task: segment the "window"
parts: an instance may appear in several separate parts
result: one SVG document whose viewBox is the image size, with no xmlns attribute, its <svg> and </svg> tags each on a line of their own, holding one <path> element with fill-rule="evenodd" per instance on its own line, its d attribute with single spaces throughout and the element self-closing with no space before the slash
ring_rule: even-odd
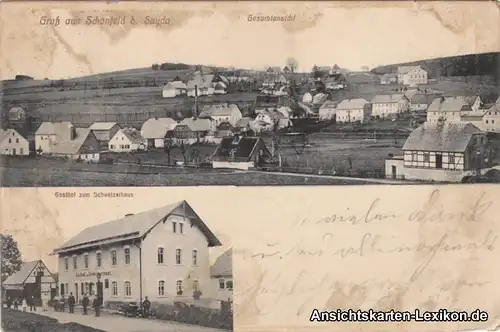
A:
<svg viewBox="0 0 500 332">
<path fill-rule="evenodd" d="M 124 250 L 125 256 L 125 264 L 130 264 L 130 250 L 129 248 L 125 248 Z"/>
<path fill-rule="evenodd" d="M 60 288 L 60 293 L 62 297 L 65 293 L 65 284 L 63 283 L 61 283 Z"/>
<path fill-rule="evenodd" d="M 97 267 L 101 267 L 102 263 L 102 255 L 101 253 L 97 253 L 96 256 L 97 263 Z"/>
<path fill-rule="evenodd" d="M 174 233 L 178 232 L 177 231 L 176 227 L 177 225 L 177 223 L 176 222 L 172 222 L 173 232 Z"/>
<path fill-rule="evenodd" d="M 199 290 L 199 282 L 198 280 L 194 280 L 193 283 L 193 292 L 198 292 Z"/>
<path fill-rule="evenodd" d="M 107 289 L 109 288 L 109 279 L 105 279 L 104 282 L 104 288 Z"/>
<path fill-rule="evenodd" d="M 182 235 L 183 233 L 183 223 L 179 223 L 179 231 Z"/>
<path fill-rule="evenodd" d="M 19 139 L 17 137 L 16 139 L 16 143 L 19 143 Z"/>
<path fill-rule="evenodd" d="M 77 269 L 77 257 L 75 256 L 73 256 L 73 268 L 76 269 Z"/>
<path fill-rule="evenodd" d="M 219 279 L 219 289 L 225 289 L 225 280 L 223 279 Z"/>
<path fill-rule="evenodd" d="M 157 259 L 158 264 L 163 264 L 164 262 L 164 248 L 160 247 L 159 246 L 157 253 L 158 256 Z"/>
<path fill-rule="evenodd" d="M 226 287 L 228 290 L 232 290 L 233 288 L 233 282 L 232 280 L 228 280 L 227 282 L 226 280 Z"/>
<path fill-rule="evenodd" d="M 117 296 L 118 294 L 118 287 L 117 282 L 112 282 L 112 294 L 113 296 Z"/>
<path fill-rule="evenodd" d="M 117 259 L 116 250 L 113 250 L 111 251 L 112 265 L 117 265 Z"/>
<path fill-rule="evenodd" d="M 9 137 L 8 142 L 9 143 L 13 142 L 12 141 Z"/>
<path fill-rule="evenodd" d="M 448 157 L 449 161 L 449 164 L 455 164 L 455 155 L 453 154 L 449 154 L 449 159 Z"/>
<path fill-rule="evenodd" d="M 68 257 L 65 257 L 64 260 L 64 264 L 65 270 L 68 270 L 69 266 L 69 261 Z"/>
<path fill-rule="evenodd" d="M 114 145 L 110 145 L 110 149 L 115 149 L 115 146 Z"/>
<path fill-rule="evenodd" d="M 192 265 L 195 266 L 197 265 L 197 250 L 193 250 L 192 253 Z"/>
<path fill-rule="evenodd" d="M 126 281 L 124 285 L 125 285 L 125 296 L 129 296 L 133 295 L 131 293 L 131 283 L 128 281 Z"/>
<path fill-rule="evenodd" d="M 86 268 L 90 267 L 89 266 L 88 254 L 85 254 L 84 257 L 84 267 Z"/>
<path fill-rule="evenodd" d="M 182 295 L 183 293 L 183 287 L 182 280 L 178 280 L 176 284 L 176 291 L 177 295 Z"/>
<path fill-rule="evenodd" d="M 490 123 L 488 122 L 490 121 L 486 120 L 486 124 Z"/>
<path fill-rule="evenodd" d="M 165 281 L 159 281 L 158 284 L 158 296 L 164 296 L 165 294 Z"/>
<path fill-rule="evenodd" d="M 427 151 L 425 154 L 424 152 L 424 162 L 429 162 L 430 160 L 430 155 Z"/>
<path fill-rule="evenodd" d="M 411 161 L 416 162 L 418 161 L 418 154 L 416 152 L 412 152 L 411 157 Z"/>
<path fill-rule="evenodd" d="M 182 253 L 181 249 L 176 249 L 176 264 L 181 264 L 182 260 L 181 253 L 182 255 Z"/>
</svg>

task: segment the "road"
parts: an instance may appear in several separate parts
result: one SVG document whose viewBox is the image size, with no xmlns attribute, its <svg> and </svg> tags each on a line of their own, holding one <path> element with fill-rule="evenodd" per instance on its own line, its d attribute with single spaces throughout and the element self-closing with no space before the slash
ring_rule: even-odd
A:
<svg viewBox="0 0 500 332">
<path fill-rule="evenodd" d="M 125 317 L 118 315 L 114 315 L 107 313 L 102 313 L 101 317 L 97 318 L 90 311 L 88 316 L 85 316 L 77 310 L 75 314 L 70 314 L 66 312 L 55 312 L 51 310 L 46 311 L 37 311 L 37 313 L 46 316 L 57 319 L 61 323 L 68 323 L 72 322 L 88 326 L 105 331 L 114 332 L 118 331 L 123 332 L 210 332 L 227 332 L 227 330 L 222 330 L 194 325 L 190 325 L 172 322 L 163 321 L 151 319 L 146 319 Z"/>
</svg>

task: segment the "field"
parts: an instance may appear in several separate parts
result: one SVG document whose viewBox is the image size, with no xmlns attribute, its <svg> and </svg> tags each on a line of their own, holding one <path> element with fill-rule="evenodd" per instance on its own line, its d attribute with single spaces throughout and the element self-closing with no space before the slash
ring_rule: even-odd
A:
<svg viewBox="0 0 500 332">
<path fill-rule="evenodd" d="M 57 159 L 50 159 L 41 157 L 29 158 L 2 157 L 0 165 L 3 173 L 1 185 L 6 187 L 17 186 L 173 186 L 200 185 L 296 185 L 305 184 L 314 185 L 329 184 L 333 185 L 354 184 L 366 184 L 366 181 L 354 179 L 344 179 L 327 176 L 317 176 L 317 174 L 359 177 L 383 177 L 384 158 L 390 153 L 399 154 L 401 143 L 393 140 L 383 140 L 375 142 L 343 139 L 334 140 L 324 135 L 316 134 L 309 138 L 309 147 L 305 148 L 300 141 L 283 141 L 277 147 L 283 164 L 280 171 L 300 174 L 291 174 L 228 170 L 196 167 L 174 167 L 175 162 L 185 160 L 179 148 L 171 149 L 169 166 L 167 153 L 161 150 L 137 153 L 123 154 L 109 153 L 103 154 L 103 159 L 113 160 L 115 164 L 86 164 Z M 203 162 L 209 160 L 215 149 L 214 145 L 195 145 L 184 151 L 188 161 Z"/>
<path fill-rule="evenodd" d="M 73 331 L 84 332 L 104 332 L 104 331 L 96 329 L 76 323 L 69 323 L 61 324 L 56 319 L 30 313 L 7 309 L 2 309 L 2 330 L 8 332 L 33 332 L 37 331 L 50 332 L 69 332 Z"/>
</svg>

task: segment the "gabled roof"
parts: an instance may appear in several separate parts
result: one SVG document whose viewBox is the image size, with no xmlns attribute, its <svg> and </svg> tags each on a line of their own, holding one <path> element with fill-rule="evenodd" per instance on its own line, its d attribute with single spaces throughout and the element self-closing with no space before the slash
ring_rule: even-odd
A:
<svg viewBox="0 0 500 332">
<path fill-rule="evenodd" d="M 82 146 L 85 141 L 90 135 L 94 135 L 91 130 L 92 129 L 86 128 L 75 128 L 76 135 L 74 139 L 70 140 L 66 140 L 55 143 L 50 149 L 50 153 L 56 154 L 73 155 L 78 154 Z M 99 153 L 98 149 L 95 153 Z"/>
<path fill-rule="evenodd" d="M 176 89 L 187 89 L 187 88 L 186 84 L 181 81 L 171 81 L 173 82 L 168 82 L 163 88 L 163 90 Z"/>
<path fill-rule="evenodd" d="M 247 117 L 241 117 L 243 118 L 239 119 L 235 125 L 236 128 L 243 128 L 250 125 L 250 123 L 252 120 L 251 118 Z"/>
<path fill-rule="evenodd" d="M 399 66 L 397 69 L 398 74 L 406 74 L 413 70 L 417 68 L 422 68 L 419 66 Z"/>
<path fill-rule="evenodd" d="M 191 118 L 186 118 L 181 121 L 180 125 L 182 125 L 186 126 L 192 131 L 198 131 L 202 132 L 204 131 L 208 131 L 212 129 L 212 124 L 210 120 L 211 119 Z"/>
<path fill-rule="evenodd" d="M 415 93 L 411 98 L 411 104 L 425 104 L 429 105 L 435 98 L 435 96 L 433 95 L 424 94 L 420 93 Z"/>
<path fill-rule="evenodd" d="M 454 152 L 464 152 L 466 149 L 473 135 L 483 133 L 480 129 L 470 123 L 460 122 L 455 123 L 451 122 L 437 123 L 425 122 L 411 133 L 401 150 L 412 151 L 431 151 Z"/>
<path fill-rule="evenodd" d="M 230 248 L 218 257 L 214 263 L 211 267 L 211 276 L 214 277 L 231 277 L 232 275 L 232 259 L 233 261 L 232 252 L 232 248 Z"/>
<path fill-rule="evenodd" d="M 345 99 L 340 102 L 337 106 L 338 111 L 339 110 L 344 110 L 363 109 L 367 103 L 368 105 L 369 103 L 366 99 L 360 98 L 356 98 L 358 99 Z"/>
<path fill-rule="evenodd" d="M 20 137 L 26 140 L 26 138 L 25 138 L 14 129 L 8 128 L 10 129 L 2 130 L 4 129 L 0 129 L 0 143 L 5 139 L 9 137 L 13 137 L 18 138 Z M 11 134 L 14 133 L 14 135 Z"/>
<path fill-rule="evenodd" d="M 56 123 L 48 122 L 44 122 L 40 125 L 35 134 L 36 135 L 58 135 L 60 134 L 62 130 L 67 130 L 67 128 L 72 127 L 73 127 L 72 123 L 67 121 L 63 121 L 65 122 L 54 122 Z"/>
<path fill-rule="evenodd" d="M 215 160 L 227 160 L 234 155 L 234 161 L 249 161 L 257 149 L 255 148 L 259 145 L 262 144 L 265 149 L 267 153 L 269 153 L 263 142 L 260 137 L 238 136 L 230 137 L 223 138 L 218 146 L 215 151 L 213 156 Z"/>
<path fill-rule="evenodd" d="M 339 103 L 338 101 L 327 101 L 322 104 L 324 105 L 321 105 L 320 109 L 331 108 L 337 108 L 337 107 Z"/>
<path fill-rule="evenodd" d="M 379 103 L 397 103 L 404 99 L 406 95 L 402 94 L 386 94 L 384 95 L 376 95 L 372 100 L 372 104 Z"/>
<path fill-rule="evenodd" d="M 428 112 L 458 112 L 470 109 L 470 105 L 461 97 L 440 97 L 434 99 L 428 108 Z"/>
<path fill-rule="evenodd" d="M 212 86 L 212 82 L 214 78 L 214 74 L 203 74 L 205 75 L 196 74 L 193 79 L 188 81 L 187 85 L 187 89 L 195 89 L 195 85 L 199 88 L 211 88 Z"/>
<path fill-rule="evenodd" d="M 13 106 L 15 107 L 10 108 L 9 113 L 11 112 L 14 113 L 21 112 L 21 113 L 26 111 L 21 107 L 17 106 Z"/>
<path fill-rule="evenodd" d="M 2 284 L 2 286 L 8 286 L 23 285 L 30 276 L 39 263 L 43 265 L 46 268 L 42 261 L 38 260 L 35 261 L 25 262 L 23 262 L 20 267 L 20 270 L 9 276 Z"/>
<path fill-rule="evenodd" d="M 163 221 L 170 215 L 178 215 L 185 216 L 191 219 L 194 225 L 198 227 L 206 237 L 208 241 L 209 247 L 222 245 L 217 238 L 199 217 L 189 204 L 185 200 L 173 204 L 147 211 L 127 216 L 123 218 L 94 226 L 85 229 L 66 242 L 59 248 L 54 250 L 55 253 L 62 253 L 121 241 L 126 240 L 142 239 L 159 223 Z"/>
<path fill-rule="evenodd" d="M 156 139 L 165 138 L 168 131 L 173 130 L 178 123 L 174 119 L 170 118 L 151 118 L 142 124 L 141 130 L 143 137 L 147 139 Z"/>
<path fill-rule="evenodd" d="M 94 130 L 110 130 L 118 123 L 114 122 L 94 122 L 89 128 L 89 129 Z"/>
<path fill-rule="evenodd" d="M 496 101 L 495 103 L 500 105 L 500 96 L 499 96 Z"/>
<path fill-rule="evenodd" d="M 125 128 L 120 130 L 119 132 L 123 133 L 129 140 L 132 144 L 140 144 L 144 143 L 145 140 L 143 136 L 141 136 L 141 133 L 134 128 Z"/>
<path fill-rule="evenodd" d="M 206 117 L 219 116 L 229 116 L 235 113 L 241 113 L 237 105 L 233 104 L 218 104 L 214 105 L 206 105 L 200 113 L 199 117 L 202 118 Z"/>
</svg>

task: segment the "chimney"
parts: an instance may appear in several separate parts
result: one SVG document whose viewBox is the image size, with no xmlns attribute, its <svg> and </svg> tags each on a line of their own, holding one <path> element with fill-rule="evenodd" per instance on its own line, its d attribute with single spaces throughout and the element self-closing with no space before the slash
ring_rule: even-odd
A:
<svg viewBox="0 0 500 332">
<path fill-rule="evenodd" d="M 125 217 L 133 216 L 135 214 L 133 213 L 128 213 L 124 215 L 126 216 Z"/>
</svg>

